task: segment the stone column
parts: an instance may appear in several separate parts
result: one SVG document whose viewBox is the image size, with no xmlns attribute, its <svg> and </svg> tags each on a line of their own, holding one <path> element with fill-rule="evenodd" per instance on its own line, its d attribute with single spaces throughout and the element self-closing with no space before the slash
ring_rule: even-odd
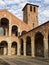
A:
<svg viewBox="0 0 49 65">
<path fill-rule="evenodd" d="M 47 58 L 48 58 L 48 39 L 44 38 L 44 57 Z"/>
<path fill-rule="evenodd" d="M 32 37 L 31 40 L 31 47 L 32 57 L 35 57 L 35 48 L 34 37 Z"/>
<path fill-rule="evenodd" d="M 24 39 L 23 47 L 24 55 L 25 57 L 26 55 L 26 40 Z"/>
<path fill-rule="evenodd" d="M 17 55 L 20 55 L 20 43 L 18 43 L 17 46 Z"/>
<path fill-rule="evenodd" d="M 48 30 L 46 29 L 44 36 L 44 57 L 47 58 L 48 58 Z"/>
<path fill-rule="evenodd" d="M 8 55 L 11 55 L 11 43 L 8 43 Z"/>
</svg>

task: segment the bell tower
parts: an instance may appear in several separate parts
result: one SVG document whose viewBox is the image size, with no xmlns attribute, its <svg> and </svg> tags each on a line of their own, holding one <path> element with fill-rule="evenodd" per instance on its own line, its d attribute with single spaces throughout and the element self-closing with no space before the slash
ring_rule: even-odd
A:
<svg viewBox="0 0 49 65">
<path fill-rule="evenodd" d="M 32 29 L 38 26 L 38 7 L 40 6 L 36 5 L 35 5 L 27 3 L 22 10 L 23 12 L 23 20 L 26 24 L 30 25 L 31 29 Z"/>
</svg>

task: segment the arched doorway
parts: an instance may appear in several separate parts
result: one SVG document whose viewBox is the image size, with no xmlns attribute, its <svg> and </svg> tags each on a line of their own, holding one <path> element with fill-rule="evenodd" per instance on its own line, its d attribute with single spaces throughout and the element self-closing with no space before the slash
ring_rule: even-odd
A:
<svg viewBox="0 0 49 65">
<path fill-rule="evenodd" d="M 35 56 L 43 57 L 44 55 L 44 39 L 43 41 L 44 36 L 39 32 L 38 31 L 35 35 Z"/>
<path fill-rule="evenodd" d="M 14 25 L 12 27 L 12 35 L 17 36 L 18 36 L 18 27 Z"/>
<path fill-rule="evenodd" d="M 6 41 L 2 41 L 0 44 L 0 55 L 7 55 L 8 53 L 8 43 Z"/>
<path fill-rule="evenodd" d="M 11 55 L 16 55 L 17 53 L 17 42 L 13 41 L 15 42 L 12 42 L 11 49 Z"/>
<path fill-rule="evenodd" d="M 22 56 L 24 54 L 23 47 L 23 39 L 20 40 L 21 45 L 21 49 L 20 52 Z"/>
<path fill-rule="evenodd" d="M 26 38 L 26 55 L 31 56 L 31 39 L 28 35 Z"/>
<path fill-rule="evenodd" d="M 0 24 L 2 25 L 0 25 L 4 30 L 4 35 L 8 35 L 9 33 L 9 20 L 6 18 L 1 18 L 1 23 Z"/>
</svg>

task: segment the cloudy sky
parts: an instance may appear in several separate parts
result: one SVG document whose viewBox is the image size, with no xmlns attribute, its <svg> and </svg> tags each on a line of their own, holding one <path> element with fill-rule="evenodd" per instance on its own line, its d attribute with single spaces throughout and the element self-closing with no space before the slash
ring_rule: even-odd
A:
<svg viewBox="0 0 49 65">
<path fill-rule="evenodd" d="M 23 15 L 22 10 L 25 4 L 27 3 L 31 3 L 37 5 L 39 5 L 39 16 L 38 14 L 39 19 L 37 20 L 39 20 L 39 24 L 41 24 L 49 20 L 49 0 L 0 0 L 0 9 L 6 9 L 13 13 L 14 15 L 18 17 L 22 20 Z"/>
</svg>

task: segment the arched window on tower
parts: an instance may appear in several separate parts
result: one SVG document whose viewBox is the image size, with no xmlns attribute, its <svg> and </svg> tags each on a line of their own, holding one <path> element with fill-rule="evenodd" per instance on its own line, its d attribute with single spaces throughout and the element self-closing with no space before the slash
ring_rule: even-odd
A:
<svg viewBox="0 0 49 65">
<path fill-rule="evenodd" d="M 30 6 L 30 11 L 32 11 L 32 6 Z"/>
<path fill-rule="evenodd" d="M 36 7 L 34 7 L 34 12 L 36 12 Z"/>
</svg>

